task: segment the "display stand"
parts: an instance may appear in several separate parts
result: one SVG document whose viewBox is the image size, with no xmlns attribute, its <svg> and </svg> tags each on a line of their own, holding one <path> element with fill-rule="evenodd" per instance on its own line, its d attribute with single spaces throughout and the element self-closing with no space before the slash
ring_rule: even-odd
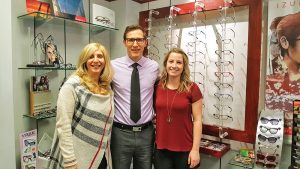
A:
<svg viewBox="0 0 300 169">
<path fill-rule="evenodd" d="M 300 167 L 300 148 L 299 150 L 300 142 L 300 138 L 299 140 L 300 134 L 300 100 L 295 100 L 293 103 L 293 123 L 292 138 L 292 142 L 291 159 L 291 164 L 289 168 L 290 169 L 299 169 Z"/>
<path fill-rule="evenodd" d="M 263 110 L 265 111 L 262 111 L 258 122 L 257 129 L 256 138 L 255 151 L 256 157 L 255 162 L 257 167 L 264 168 L 274 168 L 278 169 L 280 165 L 281 154 L 282 150 L 283 140 L 284 127 L 283 116 L 284 113 L 280 111 L 267 110 Z"/>
</svg>

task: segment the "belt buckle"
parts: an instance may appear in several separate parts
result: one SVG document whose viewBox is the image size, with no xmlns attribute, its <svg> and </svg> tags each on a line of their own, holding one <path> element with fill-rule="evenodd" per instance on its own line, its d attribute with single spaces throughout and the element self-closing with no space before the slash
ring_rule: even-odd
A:
<svg viewBox="0 0 300 169">
<path fill-rule="evenodd" d="M 132 131 L 137 132 L 142 130 L 142 127 L 134 127 L 133 126 Z"/>
</svg>

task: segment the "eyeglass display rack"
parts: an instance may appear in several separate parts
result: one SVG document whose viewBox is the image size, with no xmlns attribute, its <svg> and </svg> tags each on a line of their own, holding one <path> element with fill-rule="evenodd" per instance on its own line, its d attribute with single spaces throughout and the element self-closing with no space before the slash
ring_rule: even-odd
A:
<svg viewBox="0 0 300 169">
<path fill-rule="evenodd" d="M 283 115 L 284 113 L 280 111 L 268 110 L 263 110 L 260 115 L 258 122 L 257 128 L 255 148 L 255 164 L 256 168 L 272 168 L 279 169 L 282 149 L 283 144 L 284 124 Z"/>
<path fill-rule="evenodd" d="M 291 164 L 289 168 L 290 169 L 299 169 L 300 167 L 300 138 L 299 140 L 300 136 L 300 100 L 294 100 L 293 103 L 293 123 L 292 138 L 292 142 L 291 159 Z"/>
<path fill-rule="evenodd" d="M 95 24 L 90 22 L 90 16 L 89 17 L 89 21 L 85 22 L 86 21 L 82 21 L 74 20 L 58 16 L 54 16 L 53 14 L 48 14 L 40 12 L 36 11 L 38 12 L 33 12 L 18 16 L 17 18 L 24 21 L 26 23 L 32 23 L 31 27 L 33 27 L 33 35 L 31 36 L 35 37 L 37 33 L 36 28 L 42 25 L 50 24 L 55 25 L 57 25 L 62 24 L 63 28 L 64 56 L 62 57 L 65 61 L 58 65 L 46 65 L 28 66 L 20 67 L 17 69 L 24 70 L 34 70 L 36 76 L 37 75 L 43 75 L 48 73 L 54 70 L 63 71 L 64 71 L 64 78 L 68 77 L 67 76 L 67 71 L 71 71 L 76 69 L 75 65 L 69 64 L 71 63 L 66 64 L 67 57 L 66 50 L 66 27 L 68 27 L 77 28 L 81 30 L 85 30 L 88 35 L 88 40 L 90 41 L 91 32 L 92 33 L 100 33 L 106 30 L 114 31 L 119 29 L 107 27 L 100 25 Z M 30 117 L 36 120 L 53 117 L 53 115 L 46 116 L 44 115 L 40 117 L 41 116 L 34 117 L 34 115 L 24 115 L 24 117 Z M 90 11 L 89 10 L 89 15 L 90 15 Z M 33 56 L 28 56 L 31 57 Z"/>
</svg>

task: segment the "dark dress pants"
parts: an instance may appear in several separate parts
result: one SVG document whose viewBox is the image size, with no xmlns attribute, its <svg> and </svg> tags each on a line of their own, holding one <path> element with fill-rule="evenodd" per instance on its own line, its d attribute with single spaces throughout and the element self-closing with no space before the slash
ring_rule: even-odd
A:
<svg viewBox="0 0 300 169">
<path fill-rule="evenodd" d="M 113 126 L 112 130 L 111 139 L 111 149 L 112 157 L 113 169 L 130 169 L 131 161 L 133 164 L 133 169 L 152 169 L 153 142 L 154 144 L 154 129 L 153 124 L 147 128 L 141 131 L 136 131 L 136 132 L 128 130 L 118 128 Z"/>
</svg>

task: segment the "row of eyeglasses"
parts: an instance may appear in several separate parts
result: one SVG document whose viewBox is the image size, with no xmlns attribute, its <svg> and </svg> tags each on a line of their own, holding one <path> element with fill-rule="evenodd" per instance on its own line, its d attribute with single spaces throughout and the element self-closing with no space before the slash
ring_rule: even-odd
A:
<svg viewBox="0 0 300 169">
<path fill-rule="evenodd" d="M 209 71 L 208 82 L 211 86 L 215 86 L 216 91 L 212 94 L 216 99 L 219 106 L 216 108 L 216 112 L 213 115 L 214 118 L 219 120 L 219 137 L 222 138 L 226 137 L 228 134 L 227 132 L 223 132 L 223 128 L 224 124 L 234 120 L 232 113 L 232 108 L 231 106 L 233 102 L 234 78 L 234 43 L 235 33 L 234 29 L 235 25 L 235 16 L 234 5 L 233 1 L 224 0 L 224 6 L 220 7 L 218 11 L 217 25 L 215 26 L 217 27 L 215 35 L 216 39 L 216 44 L 217 48 L 214 52 L 215 55 L 209 56 L 209 62 L 215 67 L 212 69 L 213 74 L 209 73 L 212 71 Z"/>
</svg>

